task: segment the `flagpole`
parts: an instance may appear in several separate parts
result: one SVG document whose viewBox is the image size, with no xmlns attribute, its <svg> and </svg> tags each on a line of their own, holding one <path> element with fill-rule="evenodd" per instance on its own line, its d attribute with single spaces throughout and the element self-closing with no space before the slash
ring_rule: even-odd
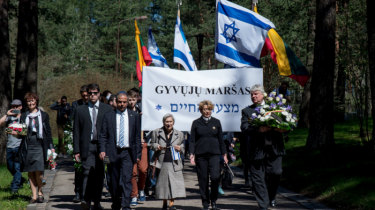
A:
<svg viewBox="0 0 375 210">
<path fill-rule="evenodd" d="M 140 17 L 128 18 L 130 19 L 121 20 L 118 24 L 118 29 L 117 40 L 116 49 L 117 47 L 116 52 L 117 50 L 116 57 L 116 63 L 115 67 L 116 71 L 116 83 L 118 83 L 118 61 L 119 47 L 120 31 L 120 24 L 125 21 L 134 20 L 140 20 L 147 19 L 147 16 L 138 16 Z"/>
<path fill-rule="evenodd" d="M 180 5 L 182 5 L 182 0 L 176 0 L 176 2 L 178 9 L 178 16 L 180 19 Z M 180 70 L 180 63 L 178 63 L 178 70 Z"/>
</svg>

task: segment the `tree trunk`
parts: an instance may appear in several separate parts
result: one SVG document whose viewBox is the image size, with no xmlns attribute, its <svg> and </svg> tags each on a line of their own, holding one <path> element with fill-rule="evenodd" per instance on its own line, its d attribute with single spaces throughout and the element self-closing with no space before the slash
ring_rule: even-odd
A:
<svg viewBox="0 0 375 210">
<path fill-rule="evenodd" d="M 11 88 L 11 80 L 10 57 L 10 46 L 9 39 L 8 16 L 8 0 L 0 0 L 0 60 L 0 103 L 0 114 L 1 116 L 5 115 L 8 110 L 10 106 L 12 93 Z M 7 136 L 4 129 L 0 129 L 0 164 L 6 163 L 6 150 Z"/>
<path fill-rule="evenodd" d="M 29 34 L 28 32 L 29 40 L 28 39 L 29 47 L 29 56 L 28 54 L 29 61 L 29 65 L 28 70 L 26 87 L 28 87 L 28 90 L 31 92 L 37 93 L 37 80 L 38 58 L 38 0 L 30 0 L 30 7 L 29 28 Z"/>
<path fill-rule="evenodd" d="M 345 120 L 345 93 L 346 75 L 345 70 L 347 66 L 347 62 L 349 58 L 348 55 L 347 50 L 348 44 L 348 27 L 346 26 L 341 30 L 343 30 L 342 34 L 344 35 L 340 37 L 339 36 L 338 51 L 338 58 L 337 56 L 338 64 L 338 71 L 335 92 L 335 111 L 336 115 L 335 117 L 336 121 L 340 122 Z M 341 14 L 347 15 L 348 11 L 347 12 L 347 7 L 349 0 L 341 0 L 338 5 L 338 12 Z"/>
<path fill-rule="evenodd" d="M 37 34 L 38 30 L 38 0 L 19 0 L 19 11 L 17 43 L 17 49 L 16 68 L 15 75 L 14 94 L 14 98 L 23 99 L 24 95 L 28 92 L 32 92 L 37 93 L 37 74 L 38 52 Z"/>
<path fill-rule="evenodd" d="M 333 113 L 334 99 L 334 80 L 335 58 L 335 39 L 336 17 L 336 0 L 316 0 L 316 29 L 314 54 L 313 73 L 311 84 L 311 91 L 310 108 L 311 106 L 309 117 L 310 127 L 308 139 L 306 144 L 307 148 L 322 148 L 329 147 L 334 145 L 334 117 Z"/>
<path fill-rule="evenodd" d="M 306 64 L 305 62 L 306 67 L 310 74 L 311 74 L 311 70 L 310 66 L 312 66 L 314 58 L 313 49 L 313 40 L 315 36 L 315 17 L 316 15 L 315 0 L 309 3 L 308 17 L 307 28 L 308 28 L 307 37 L 306 52 L 307 50 L 306 60 Z M 300 128 L 309 127 L 309 107 L 311 94 L 310 92 L 311 82 L 311 78 L 306 84 L 303 91 L 299 114 L 300 119 L 298 122 L 298 127 Z M 311 53 L 311 55 L 308 54 Z"/>
<path fill-rule="evenodd" d="M 368 48 L 369 64 L 370 80 L 371 86 L 371 96 L 372 112 L 372 116 L 374 120 L 375 118 L 375 109 L 374 111 L 375 105 L 375 24 L 374 20 L 375 2 L 374 0 L 367 0 L 367 22 L 368 42 Z M 375 134 L 374 135 L 375 129 L 375 123 L 373 123 L 373 127 L 372 129 L 373 131 L 372 138 L 374 138 Z M 374 146 L 374 151 L 375 149 L 375 144 Z"/>
</svg>

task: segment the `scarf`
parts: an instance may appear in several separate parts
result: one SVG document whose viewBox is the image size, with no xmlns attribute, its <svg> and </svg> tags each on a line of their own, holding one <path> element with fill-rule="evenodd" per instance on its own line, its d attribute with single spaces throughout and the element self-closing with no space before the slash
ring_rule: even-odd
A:
<svg viewBox="0 0 375 210">
<path fill-rule="evenodd" d="M 34 118 L 38 118 L 39 126 L 35 125 L 37 129 L 37 136 L 39 139 L 43 139 L 43 131 L 42 116 L 40 110 L 37 110 L 39 111 L 35 113 L 30 113 L 28 110 L 26 114 L 27 114 L 26 121 L 26 125 L 29 126 L 30 119 L 33 120 Z M 32 129 L 31 127 L 30 129 Z"/>
</svg>

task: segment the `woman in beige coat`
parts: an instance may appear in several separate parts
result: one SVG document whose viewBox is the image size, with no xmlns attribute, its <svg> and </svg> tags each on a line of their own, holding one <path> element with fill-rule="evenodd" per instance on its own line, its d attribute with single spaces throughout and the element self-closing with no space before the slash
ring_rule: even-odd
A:
<svg viewBox="0 0 375 210">
<path fill-rule="evenodd" d="M 182 171 L 183 167 L 182 161 L 180 157 L 182 156 L 185 150 L 184 145 L 184 136 L 182 132 L 175 129 L 173 127 L 175 121 L 173 115 L 168 113 L 163 118 L 163 127 L 157 129 L 153 131 L 151 143 L 151 149 L 155 151 L 155 152 L 151 160 L 151 165 L 157 168 L 156 197 L 156 199 L 163 199 L 163 210 L 168 209 L 167 204 L 167 200 L 170 200 L 169 207 L 170 210 L 175 210 L 174 199 L 177 198 L 186 197 L 184 180 Z"/>
</svg>

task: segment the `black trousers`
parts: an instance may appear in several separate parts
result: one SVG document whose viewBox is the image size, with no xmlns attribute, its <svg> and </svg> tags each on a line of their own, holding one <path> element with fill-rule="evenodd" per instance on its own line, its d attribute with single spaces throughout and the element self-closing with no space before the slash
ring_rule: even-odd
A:
<svg viewBox="0 0 375 210">
<path fill-rule="evenodd" d="M 275 199 L 282 171 L 282 156 L 270 155 L 266 155 L 265 159 L 253 160 L 250 161 L 250 173 L 254 190 L 256 199 L 261 210 L 262 209 L 268 209 L 269 204 L 271 200 Z"/>
<path fill-rule="evenodd" d="M 110 184 L 109 186 L 113 204 L 112 205 L 112 209 L 121 209 L 121 205 L 123 210 L 130 210 L 131 194 L 133 186 L 132 185 L 131 180 L 133 169 L 133 162 L 132 162 L 130 149 L 119 149 L 115 152 L 117 152 L 117 157 L 116 161 L 111 163 L 107 165 L 107 170 L 110 177 Z M 122 197 L 122 202 L 120 198 L 120 197 Z"/>
<path fill-rule="evenodd" d="M 202 205 L 207 208 L 209 207 L 211 201 L 216 202 L 218 195 L 218 190 L 220 179 L 220 155 L 213 154 L 209 154 L 196 155 L 195 158 L 199 187 L 202 201 Z M 209 178 L 211 181 L 211 193 L 209 193 Z"/>
<path fill-rule="evenodd" d="M 240 156 L 242 161 L 243 167 L 243 171 L 245 179 L 245 181 L 249 181 L 248 174 L 249 167 L 248 160 L 248 154 L 247 150 L 248 146 L 248 140 L 245 135 L 242 135 L 240 141 Z"/>
<path fill-rule="evenodd" d="M 83 174 L 83 179 L 82 188 L 83 198 L 86 203 L 90 206 L 92 201 L 95 203 L 99 203 L 101 199 L 102 195 L 103 184 L 104 178 L 104 163 L 99 158 L 99 153 L 100 153 L 98 148 L 97 141 L 90 143 L 88 154 L 87 158 L 83 159 L 82 158 Z"/>
<path fill-rule="evenodd" d="M 84 178 L 83 173 L 84 175 L 83 171 L 79 172 L 78 173 L 77 168 L 75 168 L 75 175 L 74 179 L 75 185 L 75 190 L 74 188 L 75 193 L 79 193 L 82 198 L 82 192 L 83 176 Z"/>
</svg>

